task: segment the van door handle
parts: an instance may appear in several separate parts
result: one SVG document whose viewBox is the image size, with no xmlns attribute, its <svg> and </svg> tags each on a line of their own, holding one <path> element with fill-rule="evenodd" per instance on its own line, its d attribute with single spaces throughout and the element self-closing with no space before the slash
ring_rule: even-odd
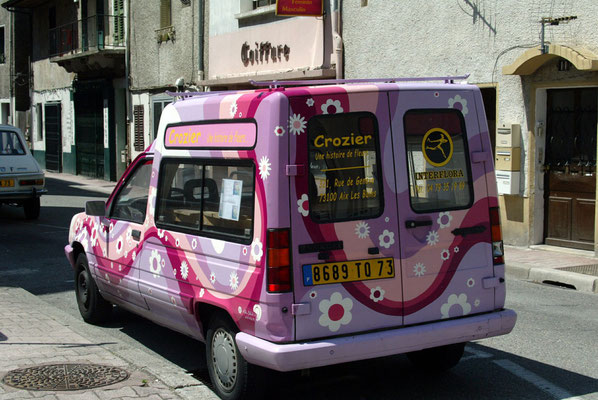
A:
<svg viewBox="0 0 598 400">
<path fill-rule="evenodd" d="M 432 220 L 407 220 L 405 223 L 407 229 L 412 229 L 417 227 L 426 226 L 431 226 L 432 224 Z"/>
<path fill-rule="evenodd" d="M 139 241 L 140 239 L 141 234 L 140 230 L 134 230 L 136 229 L 132 230 L 131 235 L 134 240 Z"/>
<path fill-rule="evenodd" d="M 476 234 L 484 232 L 486 230 L 486 226 L 482 225 L 481 225 L 476 226 L 463 228 L 460 228 L 454 229 L 451 233 L 456 236 L 462 236 L 464 237 L 469 234 Z"/>
</svg>

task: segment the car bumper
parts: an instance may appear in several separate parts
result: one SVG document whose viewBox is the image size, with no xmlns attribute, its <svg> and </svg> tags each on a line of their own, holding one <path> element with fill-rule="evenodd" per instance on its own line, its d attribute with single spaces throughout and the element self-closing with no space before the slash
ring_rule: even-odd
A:
<svg viewBox="0 0 598 400">
<path fill-rule="evenodd" d="M 46 188 L 37 189 L 32 189 L 23 190 L 7 191 L 0 191 L 0 201 L 8 201 L 25 200 L 35 198 L 47 193 L 48 192 Z"/>
<path fill-rule="evenodd" d="M 421 325 L 337 338 L 287 344 L 276 344 L 242 332 L 236 334 L 237 345 L 244 358 L 250 363 L 280 371 L 289 371 L 406 353 L 423 349 L 507 334 L 513 329 L 517 316 L 513 310 L 504 309 L 493 313 L 446 321 L 442 321 Z"/>
</svg>

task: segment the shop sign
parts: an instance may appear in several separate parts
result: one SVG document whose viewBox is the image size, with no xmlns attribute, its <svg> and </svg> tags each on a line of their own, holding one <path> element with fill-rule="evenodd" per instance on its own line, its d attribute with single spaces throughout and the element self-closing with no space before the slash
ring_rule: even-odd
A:
<svg viewBox="0 0 598 400">
<path fill-rule="evenodd" d="M 276 15 L 287 16 L 323 16 L 323 0 L 276 0 Z"/>
</svg>

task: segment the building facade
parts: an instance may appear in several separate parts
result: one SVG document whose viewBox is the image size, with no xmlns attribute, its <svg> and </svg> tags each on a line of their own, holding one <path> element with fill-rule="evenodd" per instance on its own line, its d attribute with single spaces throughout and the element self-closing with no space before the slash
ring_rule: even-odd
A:
<svg viewBox="0 0 598 400">
<path fill-rule="evenodd" d="M 343 2 L 343 39 L 345 46 L 346 78 L 418 76 L 440 76 L 470 74 L 467 81 L 479 86 L 484 97 L 490 132 L 496 144 L 494 154 L 499 186 L 503 235 L 506 243 L 517 245 L 531 245 L 541 243 L 595 250 L 598 237 L 595 213 L 596 183 L 596 154 L 598 83 L 598 21 L 594 17 L 598 11 L 598 3 L 591 0 L 536 0 L 532 2 L 479 0 L 475 1 L 462 0 L 440 7 L 437 3 L 415 4 L 363 0 L 359 2 Z"/>
</svg>

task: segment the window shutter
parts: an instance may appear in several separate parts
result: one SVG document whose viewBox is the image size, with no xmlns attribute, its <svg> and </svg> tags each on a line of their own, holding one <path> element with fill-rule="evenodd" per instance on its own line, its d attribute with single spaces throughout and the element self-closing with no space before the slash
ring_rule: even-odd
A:
<svg viewBox="0 0 598 400">
<path fill-rule="evenodd" d="M 143 151 L 145 146 L 144 145 L 144 128 L 143 130 L 144 122 L 144 105 L 134 105 L 134 147 L 135 151 Z"/>
<path fill-rule="evenodd" d="M 160 5 L 160 28 L 164 28 L 169 27 L 172 25 L 171 20 L 171 0 L 161 0 Z"/>
<path fill-rule="evenodd" d="M 124 0 L 114 0 L 113 2 L 114 10 L 113 14 L 114 24 L 114 38 L 115 44 L 120 44 L 120 45 L 124 44 Z"/>
</svg>

